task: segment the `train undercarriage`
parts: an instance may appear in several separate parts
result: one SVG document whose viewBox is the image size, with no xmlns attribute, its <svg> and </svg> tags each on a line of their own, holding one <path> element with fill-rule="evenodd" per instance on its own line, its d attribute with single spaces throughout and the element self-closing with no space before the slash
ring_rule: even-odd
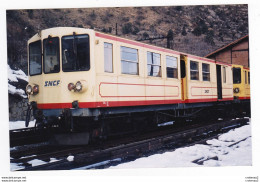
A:
<svg viewBox="0 0 260 182">
<path fill-rule="evenodd" d="M 55 129 L 51 142 L 52 144 L 69 145 L 85 145 L 91 142 L 104 139 L 110 136 L 118 136 L 137 133 L 136 134 L 156 129 L 159 124 L 172 121 L 176 124 L 184 124 L 191 121 L 195 122 L 215 120 L 219 118 L 233 118 L 246 116 L 250 117 L 250 100 L 234 100 L 234 101 L 199 103 L 191 103 L 168 105 L 137 106 L 133 107 L 121 107 L 99 108 L 84 108 L 62 109 L 49 109 L 43 110 L 37 108 L 37 103 L 31 103 L 28 108 L 26 123 L 27 127 L 28 125 L 31 111 L 36 120 L 35 127 L 42 128 L 48 128 L 51 130 Z"/>
</svg>

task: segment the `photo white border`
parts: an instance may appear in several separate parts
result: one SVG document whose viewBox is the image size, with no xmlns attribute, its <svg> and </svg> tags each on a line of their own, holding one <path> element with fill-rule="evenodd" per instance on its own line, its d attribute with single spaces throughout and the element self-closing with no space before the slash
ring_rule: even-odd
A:
<svg viewBox="0 0 260 182">
<path fill-rule="evenodd" d="M 259 176 L 260 158 L 259 136 L 260 130 L 260 113 L 258 108 L 260 104 L 259 87 L 260 83 L 259 74 L 259 47 L 260 8 L 258 0 L 251 0 L 247 1 L 233 0 L 226 1 L 222 0 L 216 1 L 195 0 L 191 1 L 177 0 L 161 0 L 158 4 L 158 0 L 134 0 L 130 1 L 120 0 L 94 0 L 90 1 L 76 0 L 71 1 L 59 0 L 46 0 L 42 1 L 24 0 L 1 0 L 0 11 L 0 75 L 0 99 L 1 103 L 0 110 L 1 115 L 0 124 L 0 139 L 1 143 L 0 152 L 0 177 L 5 176 L 26 176 L 28 182 L 35 181 L 59 181 L 61 176 L 63 181 L 77 181 L 96 180 L 101 181 L 116 180 L 145 180 L 158 181 L 169 180 L 170 177 L 178 181 L 232 181 L 245 181 L 245 177 L 250 176 Z M 155 6 L 198 5 L 218 5 L 221 4 L 249 4 L 249 31 L 251 78 L 252 125 L 253 166 L 245 167 L 241 166 L 223 167 L 201 167 L 169 168 L 161 169 L 157 168 L 151 169 L 116 169 L 73 171 L 50 171 L 14 172 L 10 172 L 9 149 L 9 135 L 8 114 L 7 58 L 6 31 L 6 10 L 11 9 L 30 9 L 63 8 L 73 8 L 104 7 Z M 145 176 L 149 176 L 148 180 Z"/>
</svg>

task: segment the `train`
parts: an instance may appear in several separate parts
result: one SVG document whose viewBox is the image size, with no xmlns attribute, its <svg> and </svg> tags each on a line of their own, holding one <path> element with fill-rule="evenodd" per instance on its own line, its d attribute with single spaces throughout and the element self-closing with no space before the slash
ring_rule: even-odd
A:
<svg viewBox="0 0 260 182">
<path fill-rule="evenodd" d="M 215 118 L 232 113 L 237 114 L 245 113 L 250 114 L 250 69 L 239 65 L 234 65 L 169 49 L 132 40 L 90 29 L 71 27 L 56 27 L 40 31 L 28 40 L 28 70 L 29 80 L 26 90 L 29 100 L 25 125 L 28 126 L 32 114 L 36 121 L 36 127 L 60 128 L 55 140 L 65 139 L 59 143 L 68 144 L 68 140 L 75 144 L 87 144 L 94 139 L 105 137 L 109 135 L 132 132 L 154 127 L 160 123 L 171 120 L 178 122 L 184 122 L 188 119 Z"/>
</svg>

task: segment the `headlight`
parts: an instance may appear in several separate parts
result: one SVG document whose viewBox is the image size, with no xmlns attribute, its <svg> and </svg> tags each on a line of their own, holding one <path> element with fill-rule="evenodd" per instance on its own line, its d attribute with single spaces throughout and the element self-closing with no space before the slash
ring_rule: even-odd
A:
<svg viewBox="0 0 260 182">
<path fill-rule="evenodd" d="M 82 90 L 82 85 L 80 81 L 78 81 L 75 86 L 76 91 L 78 91 L 78 92 Z"/>
<path fill-rule="evenodd" d="M 85 80 L 80 80 L 82 81 L 77 81 L 76 84 L 70 83 L 68 85 L 68 90 L 71 91 L 83 93 L 87 90 L 87 84 Z"/>
<path fill-rule="evenodd" d="M 33 94 L 38 94 L 39 92 L 39 86 L 37 85 L 36 84 L 33 88 Z"/>
<path fill-rule="evenodd" d="M 240 89 L 239 91 L 239 88 L 234 88 L 234 93 L 239 93 Z"/>
<path fill-rule="evenodd" d="M 75 86 L 73 83 L 69 83 L 68 86 L 68 90 L 70 91 L 74 90 Z"/>
<path fill-rule="evenodd" d="M 26 92 L 28 95 L 32 94 L 32 86 L 31 85 L 27 85 L 26 88 Z"/>
</svg>

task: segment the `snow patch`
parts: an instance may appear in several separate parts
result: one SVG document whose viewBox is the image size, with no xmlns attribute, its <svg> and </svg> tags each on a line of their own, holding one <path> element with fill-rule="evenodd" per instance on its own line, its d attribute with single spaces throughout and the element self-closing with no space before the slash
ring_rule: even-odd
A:
<svg viewBox="0 0 260 182">
<path fill-rule="evenodd" d="M 173 125 L 174 121 L 168 121 L 170 122 L 161 123 L 157 125 L 159 127 L 164 126 Z"/>
<path fill-rule="evenodd" d="M 49 164 L 50 163 L 55 162 L 60 161 L 55 158 L 50 158 Z"/>
<path fill-rule="evenodd" d="M 69 156 L 68 155 L 67 160 L 71 162 L 72 161 L 74 161 L 74 156 Z"/>
<path fill-rule="evenodd" d="M 26 167 L 22 166 L 21 167 L 22 163 L 10 163 L 10 167 L 11 171 L 20 170 L 25 168 Z"/>
<path fill-rule="evenodd" d="M 201 144 L 197 144 L 189 147 L 179 148 L 172 152 L 166 152 L 162 154 L 155 154 L 147 157 L 143 157 L 130 162 L 119 164 L 120 165 L 109 167 L 112 168 L 119 168 L 117 169 L 126 168 L 157 168 L 180 167 L 184 167 L 207 166 L 207 167 L 214 166 L 252 166 L 252 156 L 251 125 L 246 125 L 239 128 L 233 129 L 226 133 L 221 135 L 216 139 L 208 140 L 206 145 Z"/>
<path fill-rule="evenodd" d="M 8 64 L 8 80 L 12 82 L 18 82 L 18 79 L 24 80 L 24 81 L 28 82 L 28 77 L 21 69 L 17 70 L 12 70 Z"/>
<path fill-rule="evenodd" d="M 24 98 L 27 98 L 27 95 L 26 95 L 24 90 L 17 88 L 9 83 L 12 82 L 18 82 L 18 79 L 23 80 L 27 82 L 28 82 L 28 76 L 21 70 L 12 70 L 8 64 L 8 93 L 12 94 L 13 95 L 18 95 Z"/>
<path fill-rule="evenodd" d="M 26 128 L 25 125 L 25 121 L 10 121 L 9 124 L 9 130 L 13 130 L 18 129 Z M 35 125 L 36 120 L 33 120 L 32 122 L 31 120 L 28 127 L 34 127 Z"/>
<path fill-rule="evenodd" d="M 27 163 L 32 165 L 32 167 L 42 165 L 48 163 L 41 160 L 37 159 L 34 159 L 30 161 Z"/>
<path fill-rule="evenodd" d="M 101 162 L 86 166 L 78 168 L 72 169 L 75 170 L 82 170 L 94 168 L 108 164 L 112 162 L 119 162 L 123 159 L 119 158 L 115 158 L 117 159 L 109 160 L 108 160 Z"/>
</svg>

